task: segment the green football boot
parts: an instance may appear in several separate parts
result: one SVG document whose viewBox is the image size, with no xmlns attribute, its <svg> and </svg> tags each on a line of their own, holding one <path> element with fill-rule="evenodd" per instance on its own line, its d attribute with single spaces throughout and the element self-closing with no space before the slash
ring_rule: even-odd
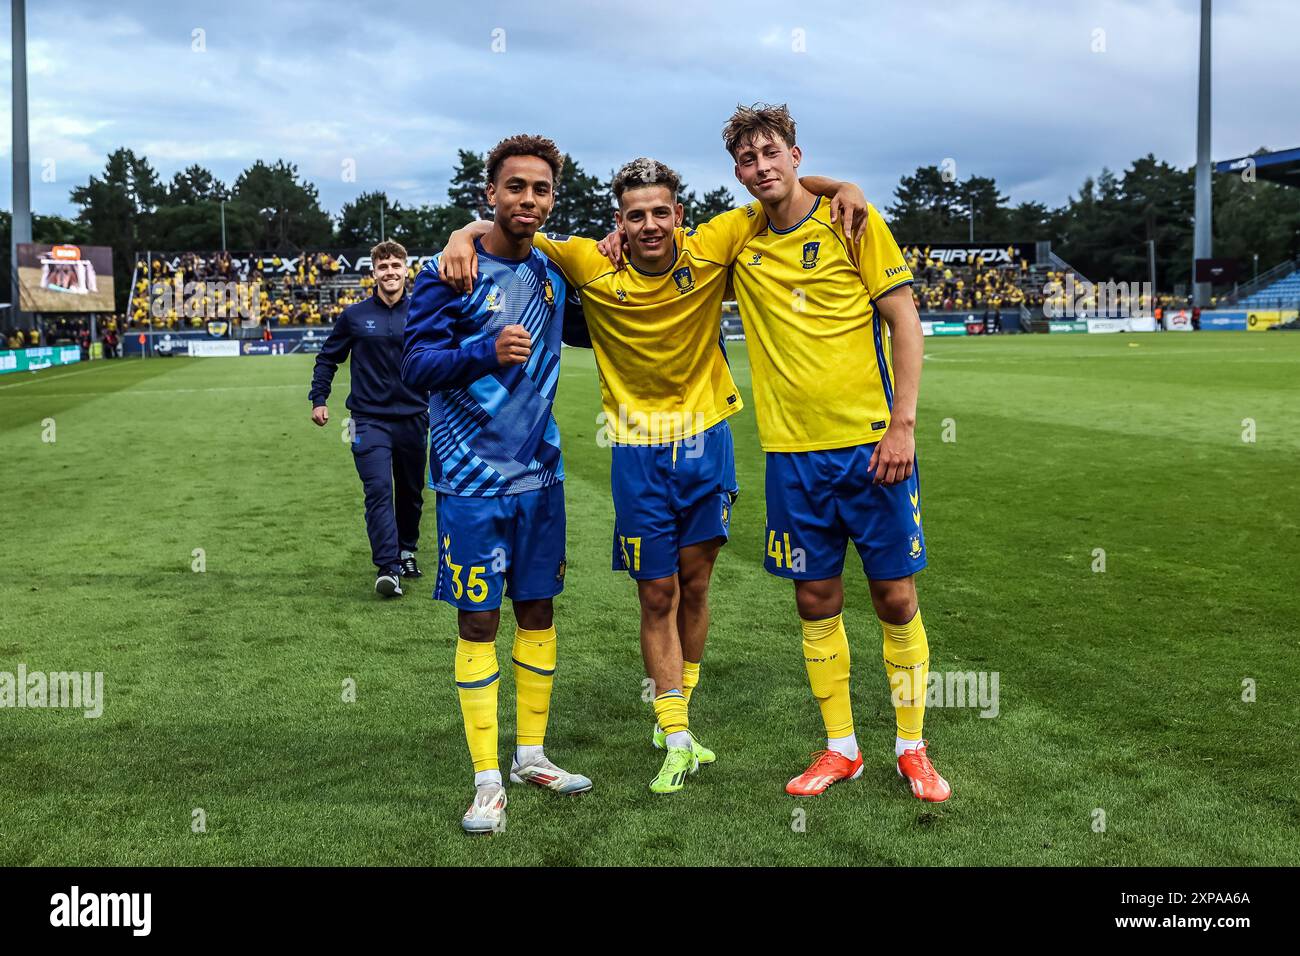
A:
<svg viewBox="0 0 1300 956">
<path fill-rule="evenodd" d="M 716 753 L 700 742 L 693 732 L 687 730 L 691 735 L 695 757 L 700 765 L 712 764 L 716 759 Z M 666 749 L 666 734 L 656 722 L 652 737 L 652 744 L 656 749 Z"/>
<path fill-rule="evenodd" d="M 700 762 L 689 748 L 670 747 L 658 775 L 650 782 L 649 789 L 655 793 L 675 793 L 683 788 L 686 776 L 697 771 Z"/>
</svg>

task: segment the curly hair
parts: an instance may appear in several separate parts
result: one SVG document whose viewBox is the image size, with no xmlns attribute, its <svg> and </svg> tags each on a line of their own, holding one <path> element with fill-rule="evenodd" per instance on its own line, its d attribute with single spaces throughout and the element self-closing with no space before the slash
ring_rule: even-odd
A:
<svg viewBox="0 0 1300 956">
<path fill-rule="evenodd" d="M 505 159 L 515 156 L 533 156 L 543 159 L 551 168 L 555 182 L 558 184 L 563 166 L 563 158 L 556 145 L 550 138 L 527 134 L 519 134 L 502 140 L 489 152 L 486 161 L 486 172 L 487 182 L 494 182 L 501 165 Z"/>
<path fill-rule="evenodd" d="M 650 186 L 664 186 L 676 198 L 680 185 L 680 176 L 664 163 L 645 157 L 640 157 L 625 164 L 614 176 L 611 187 L 616 199 L 620 200 L 626 190 Z"/>
</svg>

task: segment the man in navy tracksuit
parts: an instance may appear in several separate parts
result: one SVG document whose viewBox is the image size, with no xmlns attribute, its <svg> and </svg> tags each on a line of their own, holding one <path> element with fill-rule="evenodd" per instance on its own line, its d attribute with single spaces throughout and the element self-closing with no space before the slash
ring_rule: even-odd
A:
<svg viewBox="0 0 1300 956">
<path fill-rule="evenodd" d="M 427 454 L 428 394 L 405 386 L 400 372 L 409 299 L 405 292 L 407 271 L 405 247 L 388 240 L 370 250 L 375 292 L 370 298 L 345 308 L 317 357 L 309 395 L 314 423 L 323 427 L 330 419 L 326 404 L 337 367 L 351 353 L 351 391 L 346 403 L 355 429 L 352 447 L 355 465 L 365 488 L 365 519 L 374 563 L 378 571 L 374 590 L 386 597 L 401 596 L 400 577 L 421 577 L 416 560 Z"/>
</svg>

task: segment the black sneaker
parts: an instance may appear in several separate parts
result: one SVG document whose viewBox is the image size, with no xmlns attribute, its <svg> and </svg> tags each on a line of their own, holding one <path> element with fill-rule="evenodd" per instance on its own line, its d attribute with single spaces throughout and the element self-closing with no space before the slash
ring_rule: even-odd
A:
<svg viewBox="0 0 1300 956">
<path fill-rule="evenodd" d="M 376 577 L 375 587 L 375 591 L 382 596 L 387 597 L 397 597 L 403 594 L 397 574 L 386 571 L 381 573 Z"/>
<path fill-rule="evenodd" d="M 422 577 L 422 573 L 418 566 L 414 555 L 410 556 L 400 561 L 401 572 L 401 576 L 407 578 L 418 578 Z"/>
</svg>

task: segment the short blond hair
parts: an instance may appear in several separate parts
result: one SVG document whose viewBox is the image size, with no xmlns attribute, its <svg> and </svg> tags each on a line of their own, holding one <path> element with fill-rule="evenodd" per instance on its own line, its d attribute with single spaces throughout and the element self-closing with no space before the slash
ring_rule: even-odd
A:
<svg viewBox="0 0 1300 956">
<path fill-rule="evenodd" d="M 727 151 L 735 158 L 739 147 L 752 144 L 756 134 L 765 134 L 769 139 L 784 141 L 788 147 L 796 146 L 796 125 L 786 104 L 775 105 L 763 103 L 756 103 L 748 107 L 739 105 L 724 127 L 722 134 Z"/>
</svg>

